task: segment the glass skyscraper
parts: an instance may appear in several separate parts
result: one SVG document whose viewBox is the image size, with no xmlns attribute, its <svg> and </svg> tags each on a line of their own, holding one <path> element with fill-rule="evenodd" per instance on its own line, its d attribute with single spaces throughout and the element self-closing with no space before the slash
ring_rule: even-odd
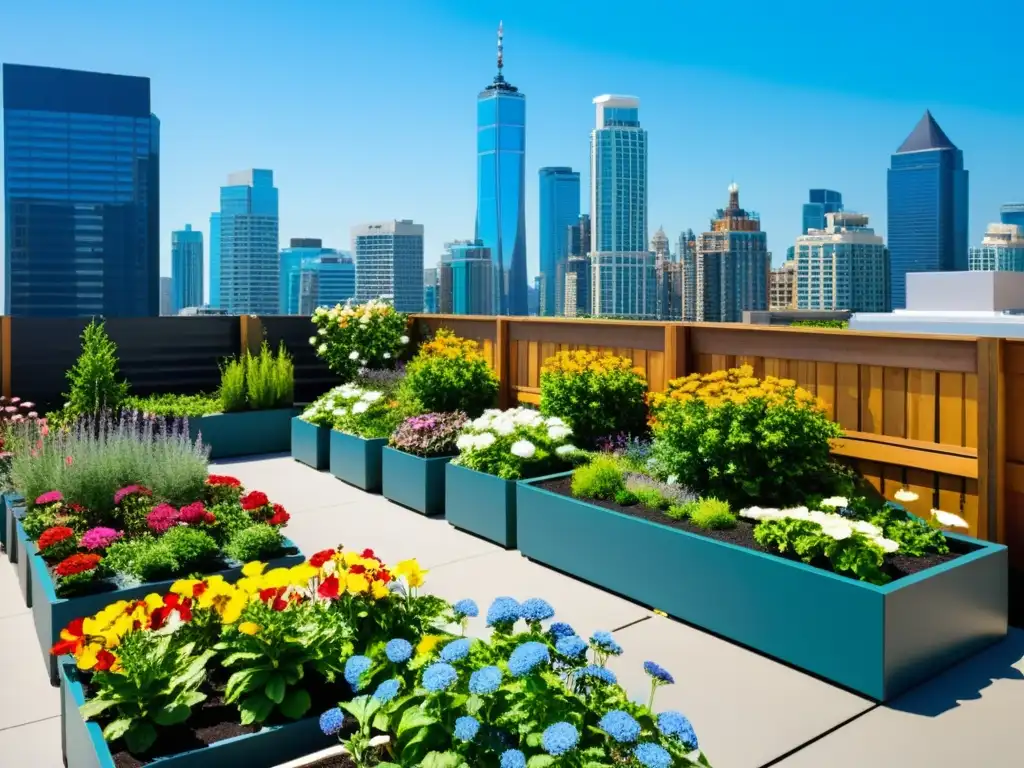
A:
<svg viewBox="0 0 1024 768">
<path fill-rule="evenodd" d="M 1011 223 L 993 223 L 988 226 L 986 233 L 980 246 L 969 248 L 969 269 L 977 271 L 1005 271 L 1024 272 L 1024 227 Z"/>
<path fill-rule="evenodd" d="M 209 266 L 209 295 L 208 304 L 211 308 L 220 309 L 220 266 L 221 262 L 220 255 L 220 212 L 214 212 L 210 218 Z"/>
<path fill-rule="evenodd" d="M 525 130 L 526 108 L 525 96 L 503 78 L 503 31 L 499 25 L 498 36 L 498 72 L 492 83 L 479 94 L 477 105 L 477 205 L 475 237 L 490 249 L 494 263 L 494 308 L 498 315 L 527 315 L 527 287 L 525 207 Z"/>
<path fill-rule="evenodd" d="M 493 260 L 489 250 L 480 240 L 474 243 L 453 245 L 451 249 L 451 265 L 453 304 L 453 314 L 468 315 L 493 315 L 493 298 L 489 288 L 493 283 Z"/>
<path fill-rule="evenodd" d="M 1002 224 L 1015 225 L 1024 228 L 1024 203 L 1006 203 L 1001 206 L 1000 211 L 1000 221 Z"/>
<path fill-rule="evenodd" d="M 204 305 L 203 286 L 203 234 L 199 231 L 193 231 L 190 224 L 186 224 L 185 229 L 172 232 L 171 241 L 172 292 L 171 311 L 175 315 L 187 307 L 199 307 Z"/>
<path fill-rule="evenodd" d="M 229 174 L 228 185 L 221 188 L 219 220 L 218 284 L 219 308 L 230 314 L 259 314 L 272 315 L 278 312 L 279 300 L 278 231 L 278 191 L 273 182 L 273 171 L 253 169 Z"/>
<path fill-rule="evenodd" d="M 150 79 L 43 67 L 3 64 L 5 231 L 5 309 L 9 315 L 49 317 L 102 315 L 110 317 L 156 316 L 160 310 L 159 255 L 159 122 L 150 109 Z"/>
<path fill-rule="evenodd" d="M 802 233 L 807 234 L 810 229 L 826 229 L 826 214 L 843 211 L 842 193 L 833 190 L 821 189 L 810 189 L 809 194 L 809 201 L 803 205 L 802 216 Z"/>
<path fill-rule="evenodd" d="M 336 306 L 354 298 L 356 293 L 355 263 L 350 253 L 323 247 L 321 240 L 316 238 L 292 238 L 289 247 L 281 250 L 280 259 L 280 313 L 287 315 L 309 315 L 319 306 Z"/>
<path fill-rule="evenodd" d="M 906 300 L 906 274 L 911 272 L 968 270 L 968 172 L 964 169 L 963 154 L 947 137 L 928 111 L 892 157 L 888 178 L 888 245 L 890 253 L 891 304 L 893 309 L 904 309 Z"/>
<path fill-rule="evenodd" d="M 361 303 L 372 299 L 385 298 L 392 300 L 398 312 L 422 312 L 423 305 L 424 227 L 409 220 L 391 220 L 359 225 L 352 229 L 353 250 L 356 262 L 356 299 Z"/>
<path fill-rule="evenodd" d="M 561 315 L 563 303 L 565 263 L 568 257 L 568 247 L 567 228 L 576 224 L 580 214 L 580 174 L 567 167 L 546 167 L 539 170 L 540 273 L 541 277 L 540 315 L 548 316 Z M 558 275 L 563 275 L 563 284 L 559 285 Z"/>
</svg>

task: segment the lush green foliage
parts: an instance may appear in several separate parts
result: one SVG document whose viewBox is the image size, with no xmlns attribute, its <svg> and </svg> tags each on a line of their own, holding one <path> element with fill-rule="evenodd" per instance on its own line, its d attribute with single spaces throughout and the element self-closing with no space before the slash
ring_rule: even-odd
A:
<svg viewBox="0 0 1024 768">
<path fill-rule="evenodd" d="M 65 396 L 66 400 L 64 410 L 69 417 L 76 417 L 118 411 L 128 393 L 129 384 L 120 378 L 116 344 L 107 335 L 103 322 L 93 319 L 84 330 L 82 336 L 82 351 L 75 364 L 67 373 L 70 390 Z"/>
<path fill-rule="evenodd" d="M 595 447 L 599 439 L 618 434 L 637 435 L 645 432 L 646 409 L 644 400 L 647 389 L 647 382 L 642 369 L 634 367 L 629 359 L 582 350 L 560 352 L 545 361 L 541 374 L 541 410 L 545 415 L 561 417 L 571 426 L 578 441 L 585 447 Z"/>
<path fill-rule="evenodd" d="M 234 533 L 225 548 L 226 555 L 239 562 L 245 562 L 270 558 L 280 554 L 282 547 L 282 542 L 279 532 L 271 526 L 266 524 L 256 524 L 241 529 Z"/>
<path fill-rule="evenodd" d="M 439 413 L 460 411 L 477 418 L 485 409 L 495 405 L 499 384 L 498 379 L 479 350 L 477 342 L 456 337 L 451 331 L 443 329 L 438 331 L 434 339 L 422 345 L 407 369 L 407 383 L 409 390 L 426 411 Z"/>
<path fill-rule="evenodd" d="M 365 439 L 388 438 L 407 419 L 423 411 L 418 402 L 401 394 L 390 397 L 381 391 L 369 390 L 361 390 L 353 387 L 346 392 L 356 394 L 347 400 L 350 404 L 334 409 L 333 428 Z"/>
<path fill-rule="evenodd" d="M 834 319 L 832 320 L 798 320 L 790 324 L 791 327 L 821 328 L 826 329 L 849 329 L 849 321 Z"/>
<path fill-rule="evenodd" d="M 137 396 L 129 396 L 124 402 L 123 406 L 125 410 L 136 411 L 145 415 L 166 418 L 195 418 L 220 412 L 222 408 L 220 396 L 201 394 L 188 395 L 176 394 L 155 394 L 143 397 Z"/>
<path fill-rule="evenodd" d="M 573 473 L 571 487 L 573 495 L 577 498 L 611 500 L 616 499 L 619 494 L 626 490 L 624 473 L 618 461 L 612 457 L 599 454 L 588 463 L 577 468 Z"/>
<path fill-rule="evenodd" d="M 735 527 L 737 523 L 736 515 L 731 511 L 727 503 L 713 498 L 706 498 L 692 502 L 687 509 L 688 517 L 695 525 L 708 530 L 721 530 Z"/>
<path fill-rule="evenodd" d="M 389 301 L 373 300 L 364 304 L 317 308 L 311 319 L 317 331 L 309 340 L 316 350 L 318 356 L 326 362 L 331 370 L 347 382 L 354 380 L 360 368 L 393 368 L 409 343 L 407 316 L 397 312 Z"/>
<path fill-rule="evenodd" d="M 225 412 L 234 412 L 246 410 L 247 404 L 246 377 L 246 367 L 244 359 L 231 358 L 222 362 L 221 371 L 221 380 L 218 392 L 218 398 L 220 402 L 220 408 Z"/>
<path fill-rule="evenodd" d="M 480 417 L 468 423 L 456 443 L 460 453 L 453 463 L 481 472 L 510 480 L 543 476 L 568 469 L 577 457 L 578 449 L 567 441 L 572 432 L 559 417 L 544 417 L 536 411 L 524 408 L 518 408 L 505 411 L 488 410 Z"/>
<path fill-rule="evenodd" d="M 291 407 L 294 401 L 294 364 L 282 341 L 276 354 L 272 353 L 265 341 L 261 347 L 259 354 L 253 355 L 247 351 L 244 357 L 247 407 L 254 410 L 277 409 Z"/>
</svg>

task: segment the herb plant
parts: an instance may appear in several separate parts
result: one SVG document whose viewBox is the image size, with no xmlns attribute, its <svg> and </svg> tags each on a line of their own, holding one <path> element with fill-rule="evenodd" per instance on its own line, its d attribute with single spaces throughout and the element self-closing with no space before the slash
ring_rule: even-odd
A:
<svg viewBox="0 0 1024 768">
<path fill-rule="evenodd" d="M 70 389 L 66 395 L 65 412 L 71 418 L 117 411 L 127 395 L 129 384 L 120 378 L 116 344 L 107 335 L 103 322 L 92 319 L 83 331 L 81 354 L 67 374 Z"/>
</svg>

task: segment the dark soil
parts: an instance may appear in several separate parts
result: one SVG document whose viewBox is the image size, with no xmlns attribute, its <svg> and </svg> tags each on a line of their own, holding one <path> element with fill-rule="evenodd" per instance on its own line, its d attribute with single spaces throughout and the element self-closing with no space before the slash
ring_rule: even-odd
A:
<svg viewBox="0 0 1024 768">
<path fill-rule="evenodd" d="M 753 532 L 755 523 L 740 517 L 735 528 L 720 530 L 705 530 L 686 520 L 676 520 L 660 511 L 638 505 L 622 506 L 613 501 L 586 499 L 587 503 L 668 527 L 682 530 L 705 537 L 761 552 L 771 553 L 754 539 Z M 884 572 L 894 580 L 913 574 L 954 559 L 973 550 L 970 546 L 954 540 L 949 540 L 950 552 L 945 555 L 933 554 L 917 557 L 895 554 L 885 556 Z M 536 484 L 544 489 L 563 496 L 572 497 L 570 476 Z M 828 561 L 809 563 L 823 570 L 831 570 Z M 774 553 L 778 557 L 785 556 Z"/>
<path fill-rule="evenodd" d="M 307 768 L 354 768 L 354 764 L 348 756 L 336 756 L 315 762 Z"/>
</svg>

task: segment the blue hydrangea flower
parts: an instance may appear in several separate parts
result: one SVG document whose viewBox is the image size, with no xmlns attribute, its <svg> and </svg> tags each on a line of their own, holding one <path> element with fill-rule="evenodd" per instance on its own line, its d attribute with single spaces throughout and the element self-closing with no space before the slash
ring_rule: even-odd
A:
<svg viewBox="0 0 1024 768">
<path fill-rule="evenodd" d="M 639 762 L 646 768 L 671 768 L 672 762 L 672 758 L 669 752 L 659 745 L 654 743 L 641 743 L 634 750 L 634 755 Z"/>
<path fill-rule="evenodd" d="M 362 677 L 372 668 L 372 661 L 365 656 L 359 655 L 354 655 L 347 659 L 344 670 L 344 677 L 354 691 L 358 692 L 364 687 L 365 683 Z"/>
<path fill-rule="evenodd" d="M 551 661 L 547 645 L 536 641 L 529 641 L 518 646 L 512 653 L 508 662 L 509 671 L 516 677 L 527 675 L 540 665 Z"/>
<path fill-rule="evenodd" d="M 551 605 L 546 601 L 540 598 L 529 598 L 521 605 L 521 614 L 522 618 L 528 621 L 542 621 L 553 617 L 555 612 Z"/>
<path fill-rule="evenodd" d="M 373 694 L 373 698 L 378 700 L 383 703 L 388 703 L 396 697 L 400 688 L 400 681 L 397 679 L 390 679 L 381 683 L 377 688 Z"/>
<path fill-rule="evenodd" d="M 424 688 L 432 692 L 438 692 L 446 690 L 454 684 L 458 676 L 456 670 L 449 664 L 442 662 L 432 664 L 425 669 L 422 682 Z"/>
<path fill-rule="evenodd" d="M 498 597 L 493 602 L 487 612 L 486 621 L 487 626 L 493 626 L 508 623 L 513 623 L 521 617 L 521 606 L 514 598 L 508 597 Z"/>
<path fill-rule="evenodd" d="M 597 631 L 592 636 L 590 642 L 599 650 L 608 654 L 617 656 L 622 654 L 623 650 L 621 646 L 615 640 L 610 632 L 606 631 Z"/>
<path fill-rule="evenodd" d="M 454 734 L 457 739 L 464 742 L 470 742 L 475 738 L 480 728 L 480 722 L 473 717 L 469 716 L 462 716 L 455 721 Z"/>
<path fill-rule="evenodd" d="M 687 717 L 676 711 L 666 711 L 659 714 L 657 718 L 657 724 L 659 729 L 665 736 L 677 738 L 694 750 L 699 748 L 697 736 L 691 723 Z"/>
<path fill-rule="evenodd" d="M 324 712 L 319 719 L 319 726 L 321 730 L 325 735 L 330 736 L 338 734 L 342 728 L 344 716 L 340 708 L 335 707 Z"/>
<path fill-rule="evenodd" d="M 576 673 L 581 678 L 591 678 L 609 684 L 617 684 L 617 677 L 612 671 L 604 667 L 592 664 L 583 668 Z"/>
<path fill-rule="evenodd" d="M 455 613 L 458 618 L 472 618 L 479 615 L 479 610 L 476 602 L 471 599 L 462 599 L 455 603 L 453 607 Z"/>
<path fill-rule="evenodd" d="M 566 722 L 559 722 L 547 728 L 542 735 L 542 745 L 546 752 L 554 756 L 560 756 L 575 748 L 579 740 L 579 733 L 574 726 Z"/>
<path fill-rule="evenodd" d="M 644 661 L 644 671 L 650 676 L 659 684 L 673 684 L 675 681 L 673 676 L 666 670 L 658 664 L 652 661 Z"/>
<path fill-rule="evenodd" d="M 449 643 L 441 650 L 439 657 L 441 661 L 452 663 L 463 659 L 468 655 L 470 648 L 471 640 L 467 638 L 460 638 Z"/>
<path fill-rule="evenodd" d="M 509 749 L 501 754 L 499 768 L 526 768 L 527 762 L 524 753 L 517 749 Z"/>
<path fill-rule="evenodd" d="M 391 639 L 385 646 L 385 654 L 389 661 L 396 664 L 403 663 L 411 657 L 413 652 L 413 647 L 406 639 Z"/>
<path fill-rule="evenodd" d="M 560 638 L 569 636 L 576 635 L 575 631 L 568 623 L 562 622 L 555 622 L 548 627 L 548 634 L 556 640 Z"/>
<path fill-rule="evenodd" d="M 567 657 L 579 657 L 585 653 L 588 647 L 585 641 L 576 635 L 564 637 L 558 639 L 555 644 L 556 651 L 560 654 Z"/>
<path fill-rule="evenodd" d="M 616 741 L 620 743 L 634 743 L 641 733 L 641 726 L 630 714 L 620 710 L 615 710 L 604 715 L 599 722 L 599 727 L 607 733 Z"/>
<path fill-rule="evenodd" d="M 469 681 L 469 689 L 471 693 L 478 695 L 487 695 L 493 693 L 500 687 L 502 680 L 502 672 L 500 668 L 496 666 L 487 666 L 473 672 Z"/>
</svg>

